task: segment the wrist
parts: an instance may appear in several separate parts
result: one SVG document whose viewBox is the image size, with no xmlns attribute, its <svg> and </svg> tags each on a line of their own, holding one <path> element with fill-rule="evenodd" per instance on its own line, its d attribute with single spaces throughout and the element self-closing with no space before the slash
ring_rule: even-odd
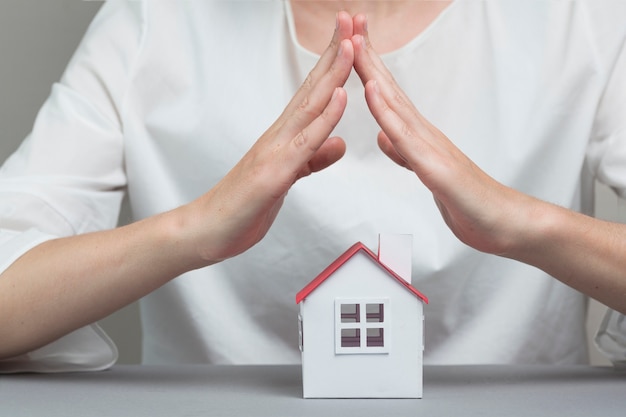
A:
<svg viewBox="0 0 626 417">
<path fill-rule="evenodd" d="M 139 225 L 148 228 L 149 243 L 147 243 L 152 249 L 154 256 L 153 261 L 171 276 L 177 276 L 183 273 L 215 263 L 207 259 L 200 253 L 198 241 L 201 228 L 194 220 L 193 210 L 188 204 L 143 220 Z"/>
<path fill-rule="evenodd" d="M 563 216 L 567 214 L 567 210 L 553 204 L 528 196 L 523 196 L 524 201 L 516 203 L 515 215 L 510 224 L 508 243 L 505 250 L 501 255 L 513 259 L 534 265 L 536 265 L 539 259 L 548 254 L 546 250 L 559 244 L 563 237 Z"/>
</svg>

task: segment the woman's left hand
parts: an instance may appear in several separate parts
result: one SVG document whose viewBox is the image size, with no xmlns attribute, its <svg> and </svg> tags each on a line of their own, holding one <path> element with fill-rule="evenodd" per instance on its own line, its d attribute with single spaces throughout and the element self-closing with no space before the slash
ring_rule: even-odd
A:
<svg viewBox="0 0 626 417">
<path fill-rule="evenodd" d="M 378 137 L 379 146 L 393 161 L 413 171 L 432 193 L 446 223 L 461 241 L 481 251 L 500 254 L 506 253 L 512 243 L 510 236 L 519 236 L 511 229 L 520 226 L 524 219 L 520 210 L 528 206 L 532 199 L 497 182 L 478 167 L 449 140 L 445 135 L 422 116 L 396 82 L 391 74 L 370 44 L 366 28 L 366 17 L 357 14 L 353 19 L 354 31 L 353 42 L 355 53 L 355 68 L 365 87 L 365 95 L 370 111 L 382 129 Z M 517 212 L 515 218 L 509 214 L 513 211 Z"/>
<path fill-rule="evenodd" d="M 626 225 L 602 221 L 540 200 L 519 192 L 496 181 L 477 166 L 440 131 L 421 115 L 397 83 L 369 42 L 364 15 L 358 15 L 353 18 L 354 66 L 365 87 L 365 95 L 370 111 L 382 129 L 378 136 L 378 143 L 383 152 L 398 164 L 412 170 L 432 193 L 436 203 L 447 225 L 462 242 L 478 250 L 511 258 L 537 267 L 570 286 L 618 311 L 626 314 Z"/>
</svg>

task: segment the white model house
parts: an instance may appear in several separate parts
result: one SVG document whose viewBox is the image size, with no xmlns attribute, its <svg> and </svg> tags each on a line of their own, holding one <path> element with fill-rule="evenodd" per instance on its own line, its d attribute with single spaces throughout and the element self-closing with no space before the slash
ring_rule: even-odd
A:
<svg viewBox="0 0 626 417">
<path fill-rule="evenodd" d="M 427 298 L 411 285 L 411 235 L 381 235 L 379 239 L 379 254 L 375 254 L 360 242 L 355 244 L 339 257 L 297 294 L 296 302 L 300 304 L 299 324 L 302 358 L 303 397 L 310 398 L 422 398 L 423 304 L 428 302 Z"/>
</svg>

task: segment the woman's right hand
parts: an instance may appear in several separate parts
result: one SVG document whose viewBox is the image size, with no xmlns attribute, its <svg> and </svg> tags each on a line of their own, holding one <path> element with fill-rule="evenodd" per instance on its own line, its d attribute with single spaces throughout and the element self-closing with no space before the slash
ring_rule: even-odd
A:
<svg viewBox="0 0 626 417">
<path fill-rule="evenodd" d="M 347 103 L 346 91 L 342 88 L 352 69 L 354 54 L 351 38 L 353 31 L 351 15 L 341 11 L 337 16 L 337 26 L 330 44 L 304 82 L 278 119 L 258 140 L 230 172 L 211 190 L 185 208 L 183 222 L 189 225 L 202 264 L 211 264 L 243 252 L 258 242 L 266 233 L 273 222 L 289 189 L 298 179 L 325 168 L 340 159 L 345 151 L 345 143 L 341 138 L 329 136 L 340 119 Z"/>
<path fill-rule="evenodd" d="M 289 189 L 298 179 L 328 166 L 342 157 L 346 144 L 339 138 L 328 138 L 344 111 L 347 100 L 343 86 L 352 69 L 354 53 L 350 38 L 352 34 L 352 18 L 346 13 L 339 13 L 337 28 L 329 46 L 305 82 L 276 121 L 217 185 L 201 197 L 179 208 L 114 229 L 51 240 L 38 245 L 16 260 L 0 277 L 0 358 L 12 357 L 38 348 L 76 329 L 98 320 L 149 293 L 182 273 L 234 256 L 251 247 L 263 237 L 274 220 Z M 241 114 L 242 120 L 251 115 Z"/>
</svg>

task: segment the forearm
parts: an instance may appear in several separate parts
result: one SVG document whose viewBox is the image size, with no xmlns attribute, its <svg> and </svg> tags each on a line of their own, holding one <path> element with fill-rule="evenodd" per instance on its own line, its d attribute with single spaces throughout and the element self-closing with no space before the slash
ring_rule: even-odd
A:
<svg viewBox="0 0 626 417">
<path fill-rule="evenodd" d="M 564 283 L 622 313 L 626 314 L 626 225 L 603 221 L 560 207 L 529 198 L 533 207 L 526 211 L 533 217 L 525 224 L 518 224 L 519 239 L 510 239 L 517 242 L 505 256 L 536 266 Z"/>
<path fill-rule="evenodd" d="M 178 212 L 174 211 L 116 229 L 49 241 L 37 246 L 15 261 L 0 277 L 0 358 L 9 357 L 35 349 L 87 324 L 94 322 L 147 294 L 183 272 L 203 265 L 184 238 L 184 228 Z"/>
</svg>

